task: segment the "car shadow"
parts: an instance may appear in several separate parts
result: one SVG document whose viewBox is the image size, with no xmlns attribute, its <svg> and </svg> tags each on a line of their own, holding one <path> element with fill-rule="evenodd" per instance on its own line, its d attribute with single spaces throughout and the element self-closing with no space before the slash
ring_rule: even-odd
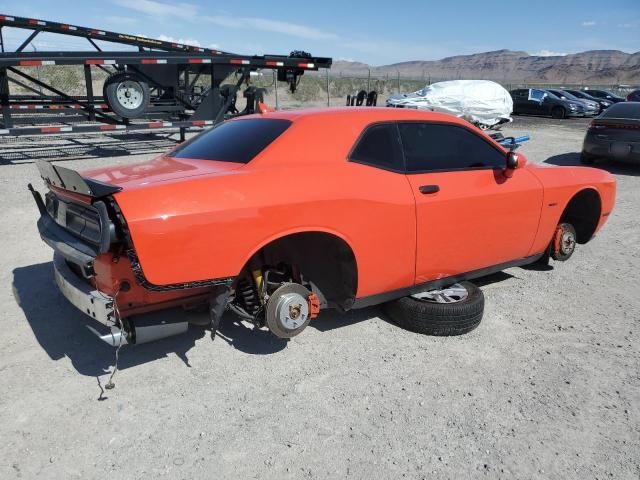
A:
<svg viewBox="0 0 640 480">
<path fill-rule="evenodd" d="M 221 320 L 220 325 L 216 334 L 216 338 L 220 338 L 236 349 L 245 353 L 256 355 L 265 355 L 277 353 L 285 348 L 288 344 L 288 340 L 279 338 L 266 329 L 259 329 L 248 323 L 240 320 L 237 316 L 230 312 L 226 312 Z"/>
<path fill-rule="evenodd" d="M 87 324 L 96 327 L 97 323 L 92 321 L 68 302 L 59 291 L 54 281 L 52 261 L 13 269 L 13 291 L 16 301 L 24 313 L 37 341 L 52 360 L 57 361 L 67 357 L 79 374 L 96 377 L 110 372 L 115 362 L 115 349 L 102 342 L 86 328 Z M 160 340 L 154 343 L 123 347 L 120 353 L 118 368 L 122 370 L 175 354 L 189 367 L 187 352 L 195 345 L 196 340 L 204 336 L 204 330 L 200 328 L 190 328 L 185 334 Z"/>
<path fill-rule="evenodd" d="M 380 315 L 379 307 L 368 307 L 363 309 L 350 310 L 346 312 L 342 312 L 332 309 L 322 311 L 317 320 L 312 320 L 310 326 L 321 332 L 324 332 L 350 326 L 362 322 Z"/>
<path fill-rule="evenodd" d="M 599 159 L 591 166 L 595 168 L 599 168 L 607 171 L 615 175 L 634 176 L 640 176 L 640 165 L 636 165 L 608 159 Z M 586 166 L 580 163 L 580 152 L 571 152 L 550 157 L 543 163 L 546 163 L 561 166 Z"/>
<path fill-rule="evenodd" d="M 487 286 L 495 283 L 499 283 L 515 277 L 513 275 L 503 271 L 499 271 L 499 272 L 472 280 L 472 283 L 479 287 Z"/>
<path fill-rule="evenodd" d="M 55 361 L 68 358 L 77 372 L 86 376 L 99 377 L 110 372 L 115 364 L 115 349 L 99 340 L 86 326 L 96 327 L 96 323 L 74 307 L 63 297 L 55 283 L 52 261 L 13 269 L 13 290 L 16 301 L 24 313 L 37 341 L 50 358 Z M 198 340 L 210 335 L 209 327 L 191 325 L 186 333 L 146 344 L 124 346 L 120 352 L 118 368 L 124 370 L 174 354 L 180 358 L 186 367 L 190 367 L 188 353 Z M 241 320 L 230 312 L 226 312 L 215 335 L 215 341 L 223 341 L 238 350 L 251 355 L 267 355 L 279 352 L 287 346 L 289 340 L 277 338 L 266 329 L 259 329 Z M 323 311 L 319 318 L 311 322 L 310 327 L 325 332 L 353 325 L 377 317 L 391 322 L 377 305 L 344 313 L 336 310 Z M 514 276 L 504 271 L 473 281 L 479 286 L 505 281 Z"/>
<path fill-rule="evenodd" d="M 54 279 L 52 261 L 13 269 L 13 286 L 14 299 L 23 311 L 37 341 L 51 359 L 55 361 L 68 358 L 77 372 L 83 375 L 96 377 L 110 372 L 115 362 L 115 349 L 99 340 L 86 326 L 106 330 L 70 304 L 59 291 Z M 210 337 L 210 327 L 191 325 L 186 333 L 145 344 L 123 346 L 119 356 L 118 369 L 123 370 L 175 354 L 190 368 L 188 353 L 198 340 L 206 336 Z M 287 347 L 287 340 L 277 338 L 265 329 L 256 329 L 227 311 L 216 335 L 236 349 L 248 354 L 263 355 L 276 353 Z"/>
</svg>

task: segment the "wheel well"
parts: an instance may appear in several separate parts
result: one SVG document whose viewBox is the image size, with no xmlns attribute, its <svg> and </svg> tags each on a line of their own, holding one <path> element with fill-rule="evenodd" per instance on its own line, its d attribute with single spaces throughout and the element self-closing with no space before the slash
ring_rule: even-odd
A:
<svg viewBox="0 0 640 480">
<path fill-rule="evenodd" d="M 561 222 L 567 222 L 572 224 L 576 230 L 577 238 L 577 242 L 581 244 L 587 243 L 592 237 L 597 227 L 601 212 L 601 200 L 597 191 L 590 188 L 581 191 L 572 198 L 567 205 L 561 217 Z"/>
<path fill-rule="evenodd" d="M 342 239 L 335 235 L 323 232 L 303 232 L 285 236 L 271 242 L 254 254 L 243 270 L 252 269 L 258 266 L 285 264 L 297 267 L 307 281 L 311 281 L 320 291 L 327 302 L 327 306 L 340 308 L 344 310 L 350 308 L 354 301 L 357 289 L 357 266 L 354 253 L 349 245 Z"/>
</svg>

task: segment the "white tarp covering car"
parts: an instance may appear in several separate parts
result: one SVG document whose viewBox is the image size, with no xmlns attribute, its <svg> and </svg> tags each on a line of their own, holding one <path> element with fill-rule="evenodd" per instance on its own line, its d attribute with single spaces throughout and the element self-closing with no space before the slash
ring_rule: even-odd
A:
<svg viewBox="0 0 640 480">
<path fill-rule="evenodd" d="M 463 118 L 481 128 L 495 128 L 505 123 L 512 121 L 513 101 L 509 92 L 500 85 L 492 81 L 480 80 L 456 80 L 435 83 L 415 92 L 396 95 L 389 98 L 386 103 L 388 107 L 411 108 L 447 113 Z"/>
</svg>

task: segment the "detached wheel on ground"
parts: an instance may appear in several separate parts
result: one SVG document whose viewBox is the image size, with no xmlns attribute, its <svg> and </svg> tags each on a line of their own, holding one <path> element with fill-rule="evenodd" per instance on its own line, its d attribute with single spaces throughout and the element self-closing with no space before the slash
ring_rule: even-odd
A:
<svg viewBox="0 0 640 480">
<path fill-rule="evenodd" d="M 401 327 L 414 332 L 437 336 L 445 336 L 460 335 L 471 331 L 478 326 L 482 318 L 484 309 L 484 297 L 482 291 L 473 283 L 464 281 L 441 289 L 427 291 L 411 295 L 388 303 L 383 306 L 385 312 L 395 324 Z"/>
<path fill-rule="evenodd" d="M 150 98 L 150 93 L 148 83 L 137 74 L 127 72 L 115 73 L 106 79 L 104 86 L 103 93 L 105 100 L 112 111 L 123 118 L 130 119 L 142 116 L 146 110 L 148 106 Z"/>
</svg>

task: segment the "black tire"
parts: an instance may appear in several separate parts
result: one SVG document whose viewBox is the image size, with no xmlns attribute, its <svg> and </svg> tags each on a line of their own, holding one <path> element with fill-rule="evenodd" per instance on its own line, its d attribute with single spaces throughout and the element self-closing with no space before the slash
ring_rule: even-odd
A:
<svg viewBox="0 0 640 480">
<path fill-rule="evenodd" d="M 587 154 L 586 152 L 582 152 L 580 156 L 580 163 L 584 165 L 593 165 L 595 162 L 595 158 L 591 155 Z"/>
<path fill-rule="evenodd" d="M 137 118 L 143 115 L 148 106 L 150 98 L 150 93 L 148 84 L 140 76 L 133 73 L 125 72 L 121 72 L 112 75 L 106 79 L 103 89 L 103 96 L 110 109 L 120 117 L 128 119 Z M 130 82 L 129 84 L 141 98 L 136 97 L 136 101 L 128 102 L 129 97 L 125 99 L 119 98 L 118 93 L 119 88 L 122 88 L 124 82 Z"/>
<path fill-rule="evenodd" d="M 551 114 L 552 118 L 557 119 L 564 119 L 566 116 L 566 112 L 564 108 L 562 107 L 554 107 L 551 112 Z"/>
<path fill-rule="evenodd" d="M 410 296 L 401 298 L 383 305 L 384 311 L 394 323 L 403 328 L 418 333 L 436 336 L 451 336 L 465 334 L 476 328 L 481 321 L 484 309 L 484 296 L 481 290 L 471 282 L 459 282 L 467 290 L 468 296 L 464 299 L 454 303 L 438 303 L 416 299 Z"/>
</svg>

